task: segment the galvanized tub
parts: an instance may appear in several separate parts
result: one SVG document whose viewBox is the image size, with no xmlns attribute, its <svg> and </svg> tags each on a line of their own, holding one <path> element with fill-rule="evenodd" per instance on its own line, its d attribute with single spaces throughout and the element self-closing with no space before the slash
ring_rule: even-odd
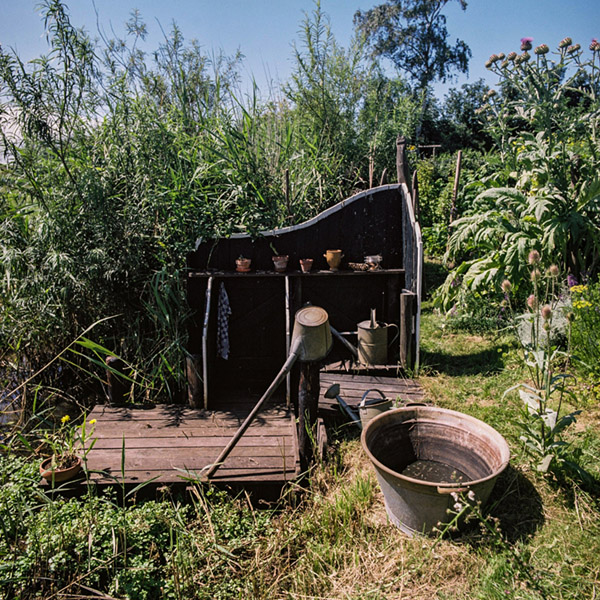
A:
<svg viewBox="0 0 600 600">
<path fill-rule="evenodd" d="M 498 476 L 508 465 L 510 454 L 507 442 L 498 432 L 484 422 L 459 412 L 428 406 L 411 406 L 388 411 L 372 419 L 362 433 L 361 441 L 364 449 L 375 466 L 378 481 L 384 495 L 386 510 L 391 521 L 408 535 L 431 533 L 435 527 L 448 522 L 453 517 L 448 512 L 456 502 L 451 492 L 466 494 L 472 490 L 475 501 L 486 503 Z"/>
</svg>

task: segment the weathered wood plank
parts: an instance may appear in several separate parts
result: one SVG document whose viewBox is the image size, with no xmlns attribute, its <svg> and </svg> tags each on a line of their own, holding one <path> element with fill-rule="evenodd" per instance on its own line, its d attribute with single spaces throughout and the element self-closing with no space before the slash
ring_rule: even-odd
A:
<svg viewBox="0 0 600 600">
<path fill-rule="evenodd" d="M 139 437 L 126 437 L 126 449 L 172 448 L 175 444 L 178 448 L 217 449 L 225 447 L 232 436 L 191 436 Z M 239 441 L 235 452 L 269 452 L 279 454 L 284 447 L 286 451 L 293 452 L 295 448 L 294 442 L 290 443 L 290 435 L 284 436 L 254 437 L 249 438 L 245 436 Z M 110 437 L 108 438 L 97 438 L 94 448 L 95 450 L 108 449 L 122 449 L 122 437 Z"/>
</svg>

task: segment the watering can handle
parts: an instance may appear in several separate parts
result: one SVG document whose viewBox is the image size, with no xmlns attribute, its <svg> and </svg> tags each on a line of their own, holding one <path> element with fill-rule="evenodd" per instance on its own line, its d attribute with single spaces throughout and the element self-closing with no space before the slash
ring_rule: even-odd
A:
<svg viewBox="0 0 600 600">
<path fill-rule="evenodd" d="M 388 346 L 392 344 L 398 339 L 399 335 L 399 326 L 393 323 L 390 323 L 386 326 L 391 327 L 395 327 L 397 330 L 396 334 L 390 342 L 388 342 Z"/>
<path fill-rule="evenodd" d="M 386 397 L 379 389 L 373 388 L 368 390 L 363 394 L 359 407 L 364 407 L 366 399 L 368 394 L 372 392 L 378 392 L 385 401 Z"/>
</svg>

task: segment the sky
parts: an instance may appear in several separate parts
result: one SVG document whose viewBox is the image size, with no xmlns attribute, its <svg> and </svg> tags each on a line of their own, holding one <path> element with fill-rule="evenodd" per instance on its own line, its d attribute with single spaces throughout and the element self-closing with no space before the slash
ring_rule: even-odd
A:
<svg viewBox="0 0 600 600">
<path fill-rule="evenodd" d="M 196 39 L 207 53 L 222 51 L 225 55 L 232 55 L 239 49 L 245 57 L 241 72 L 244 87 L 254 79 L 263 94 L 289 78 L 293 68 L 293 43 L 301 44 L 299 33 L 305 14 L 314 10 L 314 2 L 306 0 L 68 0 L 68 4 L 72 23 L 87 30 L 94 37 L 98 37 L 98 26 L 109 37 L 113 37 L 112 30 L 121 37 L 125 36 L 124 24 L 134 9 L 138 8 L 150 32 L 143 48 L 150 51 L 161 42 L 162 30 L 168 30 L 174 20 L 187 40 Z M 570 36 L 586 50 L 593 37 L 600 39 L 600 0 L 469 0 L 466 11 L 461 10 L 458 2 L 451 1 L 446 8 L 447 28 L 452 41 L 458 38 L 465 41 L 472 51 L 468 77 L 461 74 L 453 83 L 435 86 L 436 95 L 441 99 L 448 89 L 483 78 L 492 86 L 496 83 L 495 77 L 483 65 L 492 53 L 518 51 L 521 37 L 532 37 L 534 46 L 546 42 L 553 51 L 563 37 Z M 36 8 L 40 0 L 0 0 L 0 44 L 5 48 L 14 48 L 23 60 L 30 60 L 44 53 L 47 48 L 42 20 Z M 383 0 L 321 0 L 321 8 L 329 17 L 332 31 L 339 45 L 347 47 L 353 32 L 353 15 L 357 9 L 368 10 Z"/>
</svg>

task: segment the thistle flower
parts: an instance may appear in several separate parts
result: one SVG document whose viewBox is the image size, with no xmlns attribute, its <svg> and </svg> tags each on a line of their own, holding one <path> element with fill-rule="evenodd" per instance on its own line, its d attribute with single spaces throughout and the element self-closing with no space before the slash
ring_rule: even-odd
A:
<svg viewBox="0 0 600 600">
<path fill-rule="evenodd" d="M 536 250 L 531 250 L 528 256 L 528 263 L 531 265 L 538 264 L 540 261 L 540 255 L 538 251 Z"/>
<path fill-rule="evenodd" d="M 512 61 L 514 61 L 517 57 L 517 53 L 515 52 L 510 52 L 507 56 L 507 60 Z"/>
<path fill-rule="evenodd" d="M 534 53 L 537 55 L 543 55 L 548 53 L 549 49 L 548 45 L 544 44 L 541 44 L 535 48 Z"/>
<path fill-rule="evenodd" d="M 527 299 L 527 305 L 530 309 L 534 310 L 536 309 L 538 305 L 536 296 L 532 294 Z"/>
<path fill-rule="evenodd" d="M 594 52 L 599 51 L 600 51 L 600 43 L 596 40 L 598 39 L 594 38 L 591 43 L 589 47 L 590 50 Z"/>
<path fill-rule="evenodd" d="M 552 310 L 550 306 L 549 305 L 545 305 L 541 310 L 541 314 L 544 320 L 549 320 L 552 315 Z"/>
<path fill-rule="evenodd" d="M 527 62 L 530 58 L 530 54 L 529 56 L 528 52 L 525 52 L 519 56 L 520 62 Z"/>
<path fill-rule="evenodd" d="M 501 64 L 501 68 L 504 69 L 508 68 L 509 62 L 508 60 L 504 60 Z"/>
<path fill-rule="evenodd" d="M 549 267 L 548 272 L 551 277 L 556 278 L 559 276 L 560 271 L 558 266 L 554 264 Z"/>
<path fill-rule="evenodd" d="M 538 282 L 541 277 L 541 273 L 538 268 L 531 271 L 531 281 L 535 283 L 537 280 Z"/>
<path fill-rule="evenodd" d="M 581 48 L 580 44 L 574 44 L 576 45 L 569 46 L 567 50 L 568 54 L 572 54 L 580 50 Z"/>
<path fill-rule="evenodd" d="M 532 46 L 531 42 L 533 41 L 533 38 L 529 37 L 523 37 L 525 38 L 521 38 L 521 45 L 520 50 L 525 51 L 531 50 Z"/>
<path fill-rule="evenodd" d="M 507 279 L 506 279 L 502 282 L 501 287 L 501 288 L 504 293 L 508 293 L 511 291 L 512 287 L 512 286 L 511 282 Z"/>
<path fill-rule="evenodd" d="M 492 54 L 488 59 L 492 64 L 496 62 L 500 59 L 498 55 L 496 54 Z"/>
<path fill-rule="evenodd" d="M 498 55 L 498 59 L 500 60 L 504 60 L 506 57 L 504 53 L 502 52 L 501 51 Z"/>
<path fill-rule="evenodd" d="M 559 48 L 562 48 L 560 49 L 570 46 L 572 43 L 572 39 L 569 37 L 565 37 L 559 44 Z"/>
</svg>

